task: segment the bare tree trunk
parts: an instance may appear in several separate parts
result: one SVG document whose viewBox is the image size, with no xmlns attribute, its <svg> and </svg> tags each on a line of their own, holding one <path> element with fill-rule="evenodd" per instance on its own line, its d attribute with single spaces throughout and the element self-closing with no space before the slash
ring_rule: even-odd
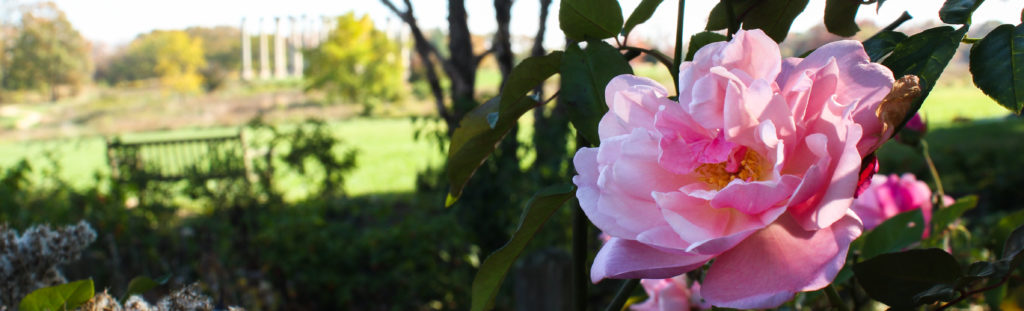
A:
<svg viewBox="0 0 1024 311">
<path fill-rule="evenodd" d="M 477 105 L 474 100 L 475 90 L 475 78 L 477 61 L 474 56 L 471 36 L 468 27 L 464 0 L 449 0 L 449 40 L 448 44 L 450 55 L 451 70 L 448 74 L 451 81 L 451 94 L 453 101 L 453 114 L 458 120 Z"/>
<path fill-rule="evenodd" d="M 492 47 L 499 68 L 501 72 L 502 78 L 501 86 L 504 86 L 505 80 L 513 68 L 513 53 L 511 49 L 509 24 L 511 19 L 510 12 L 512 4 L 512 0 L 494 0 L 495 15 L 498 27 L 496 32 L 493 38 Z"/>
</svg>

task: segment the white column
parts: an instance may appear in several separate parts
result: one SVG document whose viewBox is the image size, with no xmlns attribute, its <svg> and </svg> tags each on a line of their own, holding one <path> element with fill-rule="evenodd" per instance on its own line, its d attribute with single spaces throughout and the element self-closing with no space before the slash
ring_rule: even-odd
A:
<svg viewBox="0 0 1024 311">
<path fill-rule="evenodd" d="M 303 42 L 302 31 L 300 31 L 302 22 L 294 17 L 290 17 L 291 27 L 291 34 L 290 38 L 292 51 L 292 77 L 302 78 L 303 74 L 304 64 L 302 51 L 304 46 Z"/>
<path fill-rule="evenodd" d="M 242 39 L 242 79 L 246 81 L 252 80 L 254 76 L 252 65 L 252 61 L 251 40 L 249 32 L 246 26 L 246 20 L 243 16 L 240 29 Z"/>
<path fill-rule="evenodd" d="M 274 79 L 284 79 L 287 75 L 287 57 L 285 47 L 285 36 L 282 30 L 282 25 L 279 17 L 275 17 L 275 26 L 276 28 L 275 32 L 274 69 Z"/>
<path fill-rule="evenodd" d="M 270 79 L 271 75 L 268 48 L 268 40 L 266 32 L 264 28 L 264 24 L 263 18 L 260 18 L 260 39 L 259 37 L 260 45 L 260 78 L 264 80 Z"/>
</svg>

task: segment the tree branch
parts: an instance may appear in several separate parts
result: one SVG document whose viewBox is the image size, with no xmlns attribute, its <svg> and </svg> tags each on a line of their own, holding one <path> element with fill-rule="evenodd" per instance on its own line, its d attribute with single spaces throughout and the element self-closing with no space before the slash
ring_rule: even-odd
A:
<svg viewBox="0 0 1024 311">
<path fill-rule="evenodd" d="M 443 90 L 440 84 L 440 79 L 437 73 L 431 54 L 437 57 L 438 61 L 442 63 L 442 68 L 447 63 L 440 55 L 435 48 L 425 37 L 420 29 L 413 13 L 413 8 L 409 0 L 404 0 L 407 8 L 404 12 L 400 10 L 389 0 L 379 0 L 409 26 L 414 39 L 414 43 L 417 54 L 424 65 L 428 81 L 435 100 L 435 105 L 440 117 L 445 120 L 450 135 L 457 126 L 457 122 L 451 114 L 445 104 Z"/>
<path fill-rule="evenodd" d="M 490 54 L 495 53 L 497 48 L 494 44 L 489 49 L 485 51 L 478 55 L 474 56 L 474 62 L 478 67 L 481 62 L 482 62 L 484 58 Z"/>
</svg>

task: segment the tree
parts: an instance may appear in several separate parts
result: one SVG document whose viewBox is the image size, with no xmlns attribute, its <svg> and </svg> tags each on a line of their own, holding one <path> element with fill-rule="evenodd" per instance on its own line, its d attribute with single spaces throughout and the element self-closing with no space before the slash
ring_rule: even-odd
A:
<svg viewBox="0 0 1024 311">
<path fill-rule="evenodd" d="M 232 72 L 236 72 L 241 66 L 241 52 L 240 31 L 237 27 L 227 26 L 219 26 L 215 27 L 190 27 L 184 30 L 191 36 L 201 40 L 203 47 L 203 54 L 207 65 L 199 70 L 203 78 L 203 86 L 208 92 L 218 89 Z"/>
<path fill-rule="evenodd" d="M 337 25 L 325 42 L 315 49 L 308 51 L 306 57 L 310 62 L 304 73 L 307 79 L 307 90 L 317 89 L 326 91 L 331 100 L 341 100 L 363 104 L 368 111 L 378 103 L 397 99 L 403 87 L 402 75 L 404 68 L 401 59 L 399 45 L 383 32 L 375 28 L 367 15 L 357 18 L 352 12 L 337 18 Z"/>
<path fill-rule="evenodd" d="M 111 61 L 108 80 L 114 83 L 128 81 L 134 81 L 157 78 L 163 87 L 179 92 L 193 92 L 198 91 L 203 82 L 203 78 L 198 71 L 206 66 L 202 40 L 191 36 L 180 30 L 156 30 L 150 33 L 141 35 L 131 42 L 123 54 Z"/>
<path fill-rule="evenodd" d="M 26 9 L 22 14 L 20 25 L 17 29 L 16 40 L 4 51 L 9 57 L 3 79 L 3 86 L 8 89 L 21 90 L 40 90 L 49 89 L 53 101 L 59 98 L 57 87 L 61 85 L 70 86 L 73 92 L 88 80 L 92 65 L 88 56 L 90 45 L 70 23 L 64 13 L 53 2 L 44 2 Z"/>
</svg>

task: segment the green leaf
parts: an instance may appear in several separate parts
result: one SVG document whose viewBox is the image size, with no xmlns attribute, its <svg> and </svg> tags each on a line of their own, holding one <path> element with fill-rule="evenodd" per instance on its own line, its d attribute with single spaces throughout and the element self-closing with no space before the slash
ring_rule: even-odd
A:
<svg viewBox="0 0 1024 311">
<path fill-rule="evenodd" d="M 898 214 L 880 224 L 864 236 L 864 245 L 861 251 L 862 258 L 872 258 L 881 254 L 898 251 L 903 249 L 912 244 L 920 241 L 924 231 L 924 221 L 922 211 L 918 209 Z"/>
<path fill-rule="evenodd" d="M 990 262 L 983 261 L 979 261 L 971 264 L 967 270 L 966 274 L 968 277 L 981 278 L 986 278 L 998 275 L 996 265 Z"/>
<path fill-rule="evenodd" d="M 911 36 L 898 44 L 889 57 L 884 60 L 882 64 L 890 68 L 894 72 L 894 77 L 898 78 L 909 74 L 920 77 L 921 96 L 913 102 L 904 119 L 897 128 L 894 134 L 900 130 L 907 121 L 914 116 L 934 86 L 939 77 L 954 55 L 968 29 L 967 24 L 959 29 L 946 26 L 932 28 Z"/>
<path fill-rule="evenodd" d="M 19 310 L 24 311 L 67 310 L 72 310 L 91 299 L 94 294 L 94 285 L 92 279 L 86 279 L 50 287 L 41 288 L 25 296 L 21 301 L 19 305 Z"/>
<path fill-rule="evenodd" d="M 641 2 L 634 10 L 626 20 L 625 24 L 621 32 L 622 35 L 627 35 L 634 27 L 647 21 L 651 17 L 663 0 L 642 0 Z"/>
<path fill-rule="evenodd" d="M 970 56 L 970 69 L 975 85 L 999 104 L 1019 114 L 1024 106 L 1024 25 L 1013 26 L 1006 24 L 997 27 L 972 46 Z"/>
<path fill-rule="evenodd" d="M 567 49 L 561 67 L 561 86 L 560 97 L 567 105 L 569 118 L 578 133 L 594 145 L 598 144 L 600 139 L 597 128 L 599 121 L 608 110 L 604 96 L 606 86 L 611 79 L 621 74 L 632 74 L 632 69 L 622 56 L 614 47 L 603 41 L 589 41 L 586 49 L 581 49 L 575 45 L 570 45 Z"/>
<path fill-rule="evenodd" d="M 984 1 L 982 0 L 946 0 L 940 10 L 939 13 L 940 20 L 944 23 L 949 24 L 969 24 L 971 15 L 976 8 Z"/>
<path fill-rule="evenodd" d="M 902 33 L 894 31 L 881 31 L 863 42 L 864 47 L 872 62 L 876 62 L 894 50 L 899 43 L 908 38 L 908 36 Z"/>
<path fill-rule="evenodd" d="M 705 31 L 693 35 L 689 41 L 689 46 L 685 57 L 685 61 L 692 61 L 695 54 L 699 49 L 711 43 L 715 42 L 726 41 L 727 37 L 724 35 L 715 32 Z"/>
<path fill-rule="evenodd" d="M 937 234 L 946 228 L 951 223 L 965 212 L 976 207 L 977 205 L 977 196 L 972 195 L 958 199 L 953 205 L 943 208 L 934 209 L 931 221 L 933 236 L 938 236 Z"/>
<path fill-rule="evenodd" d="M 761 29 L 777 42 L 781 42 L 785 39 L 794 20 L 805 8 L 810 0 L 734 0 L 732 3 L 733 11 L 737 18 L 742 18 L 742 29 Z M 707 30 L 719 30 L 728 28 L 729 24 L 728 16 L 725 6 L 725 2 L 721 1 L 711 10 L 707 26 Z"/>
<path fill-rule="evenodd" d="M 884 254 L 863 262 L 853 265 L 854 273 L 860 283 L 870 297 L 894 308 L 904 308 L 913 307 L 919 304 L 914 298 L 942 284 L 953 285 L 962 275 L 959 264 L 953 256 L 940 249 L 931 249 L 918 249 L 895 253 Z"/>
<path fill-rule="evenodd" d="M 499 120 L 511 111 L 520 111 L 525 112 L 532 108 L 531 101 L 521 101 L 533 89 L 558 72 L 563 55 L 562 51 L 556 51 L 544 56 L 535 56 L 526 59 L 512 69 L 507 78 L 505 84 L 502 88 L 501 93 L 502 98 L 500 106 Z"/>
<path fill-rule="evenodd" d="M 616 36 L 622 28 L 623 20 L 621 8 L 616 0 L 563 0 L 560 5 L 559 18 L 560 27 L 568 38 L 578 41 L 599 40 Z"/>
<path fill-rule="evenodd" d="M 125 292 L 122 296 L 121 301 L 123 302 L 133 295 L 138 295 L 143 294 L 154 288 L 167 282 L 170 277 L 170 273 L 157 280 L 154 280 L 148 277 L 140 276 L 133 278 L 129 283 Z"/>
<path fill-rule="evenodd" d="M 950 301 L 957 296 L 953 285 L 948 284 L 936 284 L 928 289 L 913 296 L 913 300 L 915 304 L 930 304 L 941 301 Z"/>
<path fill-rule="evenodd" d="M 528 202 L 521 218 L 519 227 L 508 242 L 502 247 L 487 257 L 481 265 L 473 281 L 471 292 L 471 310 L 484 310 L 489 309 L 502 284 L 510 268 L 529 242 L 556 210 L 574 196 L 575 188 L 571 185 L 564 184 L 551 186 L 541 190 Z"/>
<path fill-rule="evenodd" d="M 1002 260 L 1006 260 L 1010 261 L 1010 271 L 1019 267 L 1022 260 L 1024 260 L 1024 225 L 1023 225 L 1016 228 L 1010 235 L 1005 242 L 1003 249 L 1003 253 Z"/>
<path fill-rule="evenodd" d="M 860 1 L 841 0 L 826 0 L 824 22 L 827 30 L 832 33 L 841 36 L 848 37 L 856 34 L 860 30 L 855 20 L 860 5 Z"/>
<path fill-rule="evenodd" d="M 563 53 L 559 50 L 544 56 L 530 57 L 515 67 L 508 77 L 500 95 L 473 109 L 463 117 L 453 134 L 447 159 L 448 165 L 447 175 L 451 188 L 446 200 L 446 206 L 450 206 L 456 202 L 465 185 L 476 170 L 494 151 L 497 145 L 518 121 L 519 117 L 540 103 L 525 94 L 558 71 Z"/>
</svg>

